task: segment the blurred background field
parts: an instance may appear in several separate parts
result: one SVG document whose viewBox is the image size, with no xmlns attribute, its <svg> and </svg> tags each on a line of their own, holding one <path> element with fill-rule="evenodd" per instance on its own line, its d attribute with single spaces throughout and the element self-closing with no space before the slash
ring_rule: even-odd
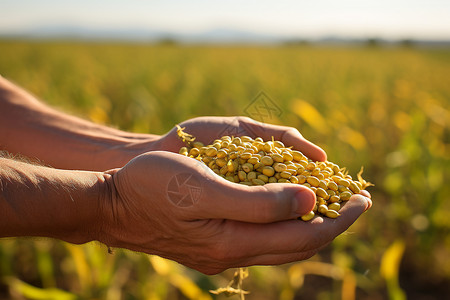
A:
<svg viewBox="0 0 450 300">
<path fill-rule="evenodd" d="M 281 110 L 281 116 L 268 116 L 262 121 L 296 127 L 307 138 L 325 149 L 330 160 L 347 167 L 353 177 L 363 165 L 365 178 L 376 185 L 369 189 L 375 204 L 350 229 L 317 255 L 308 261 L 273 267 L 250 267 L 250 277 L 244 281 L 244 288 L 251 292 L 246 299 L 442 299 L 450 290 L 450 49 L 368 45 L 350 46 L 289 45 L 254 46 L 224 45 L 220 46 L 130 43 L 108 43 L 49 41 L 24 41 L 11 39 L 0 41 L 0 74 L 22 86 L 50 105 L 88 119 L 130 131 L 163 134 L 183 120 L 202 115 L 244 116 L 246 107 L 262 92 Z M 105 246 L 94 243 L 76 246 L 51 239 L 0 239 L 0 299 L 225 299 L 207 292 L 224 285 L 232 278 L 234 269 L 215 276 L 206 276 L 167 260 L 118 249 L 109 255 Z"/>
</svg>

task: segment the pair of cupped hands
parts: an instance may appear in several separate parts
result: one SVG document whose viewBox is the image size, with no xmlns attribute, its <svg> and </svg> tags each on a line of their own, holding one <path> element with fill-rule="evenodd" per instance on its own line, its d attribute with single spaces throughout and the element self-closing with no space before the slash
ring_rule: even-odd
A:
<svg viewBox="0 0 450 300">
<path fill-rule="evenodd" d="M 202 163 L 194 159 L 178 154 L 179 149 L 184 145 L 174 127 L 170 132 L 154 140 L 149 148 L 153 150 L 137 156 L 121 168 L 106 171 L 109 193 L 102 210 L 107 220 L 102 219 L 103 233 L 98 239 L 110 247 L 119 247 L 157 255 L 176 261 L 206 274 L 216 274 L 229 268 L 256 265 L 276 265 L 308 259 L 330 243 L 336 237 L 343 232 L 365 211 L 371 206 L 370 194 L 366 191 L 352 197 L 340 211 L 341 216 L 336 219 L 323 218 L 319 216 L 308 222 L 296 219 L 312 210 L 315 204 L 315 194 L 309 189 L 299 184 L 267 184 L 263 186 L 246 186 L 229 182 L 215 174 Z M 300 151 L 313 160 L 322 161 L 327 159 L 326 153 L 320 148 L 307 140 L 294 128 L 260 123 L 245 117 L 200 117 L 178 124 L 205 144 L 224 135 L 238 134 L 277 140 Z"/>
</svg>

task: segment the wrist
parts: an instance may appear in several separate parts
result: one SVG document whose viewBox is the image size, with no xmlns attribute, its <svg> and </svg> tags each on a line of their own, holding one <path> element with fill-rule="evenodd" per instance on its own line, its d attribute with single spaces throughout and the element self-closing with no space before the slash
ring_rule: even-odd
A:
<svg viewBox="0 0 450 300">
<path fill-rule="evenodd" d="M 93 227 L 96 228 L 94 240 L 98 241 L 110 247 L 118 247 L 120 238 L 119 237 L 121 233 L 118 223 L 120 211 L 120 204 L 118 201 L 119 195 L 114 180 L 114 174 L 116 174 L 119 169 L 103 172 L 101 177 L 99 177 L 98 195 L 99 211 L 98 215 L 93 217 L 94 223 Z"/>
<path fill-rule="evenodd" d="M 0 221 L 0 236 L 5 237 L 35 236 L 55 238 L 78 244 L 88 242 L 95 239 L 98 234 L 100 210 L 100 204 L 99 200 L 102 194 L 103 178 L 101 173 L 82 171 L 73 171 L 56 169 L 19 162 L 8 159 L 0 158 L 0 182 L 2 183 L 0 191 L 0 210 L 2 214 Z"/>
</svg>

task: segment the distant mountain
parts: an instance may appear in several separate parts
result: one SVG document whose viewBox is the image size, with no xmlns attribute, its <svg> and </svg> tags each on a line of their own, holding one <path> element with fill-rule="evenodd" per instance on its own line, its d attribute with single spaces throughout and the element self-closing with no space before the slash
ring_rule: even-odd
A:
<svg viewBox="0 0 450 300">
<path fill-rule="evenodd" d="M 277 44 L 282 43 L 295 45 L 307 42 L 322 44 L 366 44 L 370 45 L 389 44 L 394 44 L 426 46 L 450 46 L 450 40 L 423 40 L 405 39 L 400 41 L 377 38 L 349 38 L 338 36 L 327 36 L 310 39 L 299 36 L 283 36 L 271 34 L 267 34 L 229 28 L 217 28 L 203 32 L 191 33 L 176 32 L 159 29 L 129 28 L 90 28 L 63 24 L 61 25 L 48 25 L 38 26 L 13 32 L 0 31 L 0 37 L 13 38 L 46 39 L 70 39 L 93 40 L 97 41 L 108 40 L 148 42 L 168 41 L 186 43 L 230 43 L 263 44 Z"/>
<path fill-rule="evenodd" d="M 175 41 L 183 42 L 216 43 L 241 43 L 245 42 L 252 43 L 270 43 L 282 40 L 282 38 L 272 35 L 268 35 L 240 30 L 224 28 L 219 28 L 207 31 L 195 33 L 188 33 L 172 32 L 165 30 L 134 28 L 119 28 L 95 29 L 77 26 L 65 25 L 45 25 L 13 32 L 5 33 L 0 32 L 0 37 L 19 37 L 39 39 L 50 39 L 69 38 L 95 40 L 124 40 L 147 41 L 154 41 L 171 39 Z"/>
</svg>

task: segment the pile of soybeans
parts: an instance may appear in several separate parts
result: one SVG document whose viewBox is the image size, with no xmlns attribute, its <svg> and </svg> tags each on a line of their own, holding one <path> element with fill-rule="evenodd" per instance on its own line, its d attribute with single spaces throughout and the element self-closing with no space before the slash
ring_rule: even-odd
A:
<svg viewBox="0 0 450 300">
<path fill-rule="evenodd" d="M 281 141 L 265 141 L 260 137 L 252 138 L 248 136 L 233 137 L 225 136 L 215 140 L 212 144 L 206 146 L 191 135 L 183 131 L 184 128 L 178 127 L 178 135 L 187 146 L 180 149 L 179 153 L 202 162 L 208 166 L 213 172 L 231 182 L 250 186 L 263 185 L 269 183 L 287 183 L 300 184 L 312 190 L 316 195 L 316 205 L 312 211 L 300 218 L 305 221 L 309 221 L 317 214 L 330 218 L 336 218 L 340 215 L 339 210 L 352 195 L 358 193 L 372 184 L 362 179 L 362 169 L 357 175 L 358 180 L 353 180 L 345 168 L 341 168 L 336 164 L 328 161 L 322 162 L 315 162 L 308 158 L 300 152 L 284 145 Z"/>
</svg>

